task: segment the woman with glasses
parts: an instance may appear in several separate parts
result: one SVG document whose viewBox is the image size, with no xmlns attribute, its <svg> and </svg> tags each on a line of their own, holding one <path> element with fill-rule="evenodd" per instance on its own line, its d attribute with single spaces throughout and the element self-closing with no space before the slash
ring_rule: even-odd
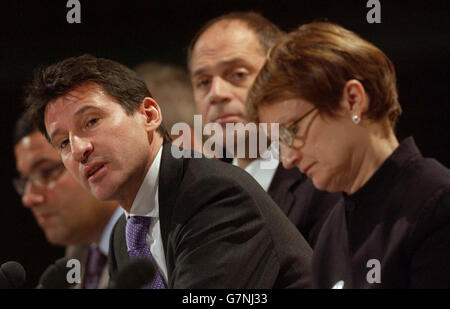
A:
<svg viewBox="0 0 450 309">
<path fill-rule="evenodd" d="M 287 168 L 296 167 L 310 178 L 318 189 L 334 192 L 344 191 L 344 197 L 333 209 L 320 233 L 313 257 L 313 285 L 318 288 L 394 288 L 417 287 L 450 287 L 450 171 L 436 160 L 423 158 L 411 136 L 399 143 L 394 133 L 394 128 L 401 111 L 397 93 L 395 71 L 392 63 L 382 51 L 350 31 L 332 23 L 314 22 L 303 26 L 285 36 L 268 54 L 266 63 L 256 79 L 248 97 L 249 115 L 258 122 L 279 123 L 279 135 L 282 163 Z"/>
</svg>

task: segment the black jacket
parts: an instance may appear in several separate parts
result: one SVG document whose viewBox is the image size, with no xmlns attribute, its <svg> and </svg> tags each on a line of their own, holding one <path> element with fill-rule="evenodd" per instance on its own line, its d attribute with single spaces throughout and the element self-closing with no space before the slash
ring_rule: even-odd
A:
<svg viewBox="0 0 450 309">
<path fill-rule="evenodd" d="M 308 242 L 312 248 L 314 248 L 320 231 L 327 217 L 334 206 L 343 195 L 339 193 L 330 193 L 316 189 L 310 179 L 300 172 L 297 168 L 287 169 L 283 168 L 282 164 L 279 165 L 269 188 L 268 193 L 275 202 L 294 224 Z"/>
<path fill-rule="evenodd" d="M 199 159 L 175 159 L 171 154 L 170 145 L 164 145 L 161 161 L 159 180 L 159 208 L 161 233 L 169 279 L 168 288 L 302 288 L 310 286 L 310 262 L 312 251 L 305 240 L 262 188 L 244 170 L 216 160 L 203 158 Z M 125 220 L 123 216 L 117 223 L 111 236 L 110 257 L 110 271 L 112 275 L 129 263 L 125 238 Z"/>
<path fill-rule="evenodd" d="M 443 287 L 450 288 L 450 171 L 435 160 L 423 158 L 411 137 L 404 141 L 382 165 L 365 185 L 354 194 L 345 196 L 332 210 L 320 234 L 313 256 L 313 288 L 330 288 L 342 280 L 345 288 L 426 288 Z"/>
</svg>

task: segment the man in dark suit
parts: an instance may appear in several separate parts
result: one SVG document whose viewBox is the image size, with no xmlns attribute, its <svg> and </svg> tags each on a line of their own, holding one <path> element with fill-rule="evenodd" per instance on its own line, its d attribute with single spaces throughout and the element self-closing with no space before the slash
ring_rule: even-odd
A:
<svg viewBox="0 0 450 309">
<path fill-rule="evenodd" d="M 182 158 L 176 159 L 174 155 L 180 150 L 168 144 L 167 134 L 161 125 L 162 117 L 160 109 L 143 83 L 134 72 L 116 62 L 86 55 L 74 58 L 70 58 L 38 71 L 28 89 L 27 102 L 39 127 L 58 151 L 66 167 L 84 188 L 100 200 L 117 200 L 127 215 L 119 220 L 111 237 L 110 259 L 112 274 L 124 268 L 130 259 L 143 255 L 155 264 L 156 276 L 149 286 L 157 288 L 301 288 L 309 286 L 311 248 L 271 199 L 246 172 L 215 160 L 191 158 L 193 153 L 185 151 Z"/>
<path fill-rule="evenodd" d="M 285 34 L 278 27 L 259 14 L 252 12 L 236 12 L 220 16 L 207 22 L 197 33 L 192 41 L 188 50 L 188 62 L 197 110 L 202 114 L 204 125 L 211 123 L 219 123 L 223 128 L 223 146 L 229 154 L 233 154 L 234 159 L 229 161 L 247 171 L 269 194 L 307 240 L 313 248 L 321 228 L 331 209 L 340 198 L 340 194 L 333 194 L 317 190 L 306 176 L 296 169 L 287 170 L 278 162 L 278 158 L 271 156 L 268 160 L 260 157 L 251 157 L 247 151 L 243 156 L 237 155 L 235 145 L 226 144 L 227 135 L 233 134 L 226 129 L 226 124 L 247 124 L 246 100 L 247 94 L 255 78 L 265 62 L 267 51 Z M 246 139 L 243 143 L 248 145 L 249 132 L 240 135 Z"/>
</svg>

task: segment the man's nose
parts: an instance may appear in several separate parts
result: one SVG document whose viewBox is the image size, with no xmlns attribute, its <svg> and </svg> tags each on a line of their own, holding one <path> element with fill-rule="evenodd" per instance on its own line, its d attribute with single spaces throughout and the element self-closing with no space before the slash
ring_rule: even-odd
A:
<svg viewBox="0 0 450 309">
<path fill-rule="evenodd" d="M 41 204 L 45 202 L 45 197 L 42 191 L 35 188 L 31 185 L 27 183 L 25 190 L 25 191 L 22 197 L 22 202 L 25 207 L 30 208 Z"/>
<path fill-rule="evenodd" d="M 70 139 L 71 139 L 71 148 L 74 158 L 77 162 L 86 163 L 89 156 L 92 152 L 93 150 L 93 146 L 90 140 L 86 138 L 75 135 L 72 135 Z"/>
<path fill-rule="evenodd" d="M 231 100 L 231 95 L 230 86 L 228 82 L 220 77 L 214 77 L 212 81 L 211 87 L 210 89 L 209 100 L 211 104 L 224 103 L 225 103 Z"/>
</svg>

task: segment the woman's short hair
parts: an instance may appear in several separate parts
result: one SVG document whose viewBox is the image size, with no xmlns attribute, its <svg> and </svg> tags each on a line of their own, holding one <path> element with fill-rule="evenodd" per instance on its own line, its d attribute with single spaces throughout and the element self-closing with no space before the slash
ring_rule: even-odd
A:
<svg viewBox="0 0 450 309">
<path fill-rule="evenodd" d="M 273 104 L 288 99 L 301 98 L 314 104 L 320 111 L 332 116 L 338 108 L 346 82 L 355 79 L 361 82 L 370 100 L 369 107 L 364 116 L 375 121 L 388 117 L 393 128 L 402 111 L 398 99 L 394 66 L 387 56 L 379 49 L 356 34 L 338 25 L 326 22 L 313 22 L 304 25 L 284 36 L 268 53 L 266 62 L 255 81 L 248 95 L 248 101 L 249 115 L 254 121 L 258 121 L 257 113 L 260 106 Z"/>
</svg>

